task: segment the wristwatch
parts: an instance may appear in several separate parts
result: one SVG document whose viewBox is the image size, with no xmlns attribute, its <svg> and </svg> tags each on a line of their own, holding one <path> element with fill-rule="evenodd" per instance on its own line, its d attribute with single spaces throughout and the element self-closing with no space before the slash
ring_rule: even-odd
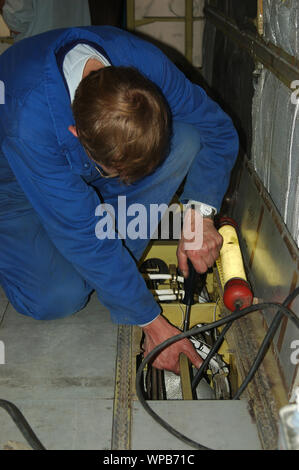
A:
<svg viewBox="0 0 299 470">
<path fill-rule="evenodd" d="M 192 207 L 200 212 L 203 218 L 209 218 L 213 220 L 214 220 L 214 216 L 216 215 L 217 211 L 214 207 L 197 201 L 189 201 L 187 205 L 188 207 Z"/>
</svg>

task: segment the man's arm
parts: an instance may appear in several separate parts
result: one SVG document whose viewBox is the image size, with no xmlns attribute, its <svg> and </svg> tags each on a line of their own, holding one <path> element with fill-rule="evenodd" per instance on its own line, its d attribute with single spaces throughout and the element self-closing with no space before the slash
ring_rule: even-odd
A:
<svg viewBox="0 0 299 470">
<path fill-rule="evenodd" d="M 199 229 L 202 233 L 202 245 L 196 249 L 188 249 L 188 245 L 190 244 L 190 240 L 185 237 L 184 230 L 182 231 L 182 235 L 178 245 L 177 252 L 178 266 L 184 277 L 188 277 L 189 272 L 188 265 L 188 257 L 198 273 L 204 273 L 211 267 L 212 267 L 219 256 L 223 241 L 222 237 L 217 230 L 212 219 L 206 218 L 201 219 L 201 223 L 197 224 L 193 223 L 196 219 L 195 214 L 197 217 L 200 215 L 195 213 L 195 209 L 189 209 L 191 212 L 191 218 L 193 218 L 192 233 L 196 233 Z"/>
<path fill-rule="evenodd" d="M 191 342 L 187 339 L 183 339 L 176 342 L 162 351 L 153 362 L 154 367 L 171 371 L 179 375 L 179 358 L 181 353 L 185 354 L 196 368 L 200 367 L 202 363 L 202 359 L 196 351 Z M 142 328 L 145 334 L 144 349 L 144 353 L 145 357 L 157 346 L 169 338 L 177 335 L 182 332 L 172 325 L 160 314 L 153 322 Z"/>
</svg>

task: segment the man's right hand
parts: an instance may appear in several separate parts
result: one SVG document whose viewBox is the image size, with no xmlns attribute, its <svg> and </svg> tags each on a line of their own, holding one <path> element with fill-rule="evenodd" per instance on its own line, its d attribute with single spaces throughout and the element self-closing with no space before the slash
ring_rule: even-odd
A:
<svg viewBox="0 0 299 470">
<path fill-rule="evenodd" d="M 194 365 L 197 369 L 200 367 L 203 361 L 191 343 L 186 337 L 184 339 L 177 341 L 168 347 L 163 349 L 153 362 L 152 365 L 157 368 L 171 371 L 179 375 L 179 357 L 181 353 L 184 353 Z M 145 357 L 158 345 L 170 337 L 180 334 L 181 332 L 167 321 L 161 314 L 153 322 L 142 328 L 145 334 L 144 349 L 145 347 L 144 355 Z"/>
</svg>

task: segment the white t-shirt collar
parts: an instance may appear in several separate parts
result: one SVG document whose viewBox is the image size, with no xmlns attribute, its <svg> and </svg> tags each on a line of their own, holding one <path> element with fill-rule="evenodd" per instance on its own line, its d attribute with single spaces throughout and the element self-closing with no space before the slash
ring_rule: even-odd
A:
<svg viewBox="0 0 299 470">
<path fill-rule="evenodd" d="M 82 79 L 83 72 L 87 61 L 92 58 L 98 60 L 106 66 L 110 66 L 111 65 L 107 59 L 95 49 L 87 44 L 81 43 L 83 44 L 79 44 L 69 51 L 66 55 L 63 62 L 63 71 L 67 84 L 72 102 L 74 98 L 76 90 L 79 84 Z"/>
</svg>

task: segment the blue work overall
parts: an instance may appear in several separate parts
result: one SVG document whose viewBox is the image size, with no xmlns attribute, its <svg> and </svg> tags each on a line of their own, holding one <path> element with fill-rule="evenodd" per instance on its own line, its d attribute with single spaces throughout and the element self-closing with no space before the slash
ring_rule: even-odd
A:
<svg viewBox="0 0 299 470">
<path fill-rule="evenodd" d="M 0 282 L 12 304 L 18 312 L 39 319 L 55 319 L 71 314 L 84 307 L 92 290 L 96 290 L 100 300 L 110 311 L 113 321 L 128 324 L 144 324 L 156 317 L 160 309 L 135 266 L 150 239 L 98 239 L 95 232 L 97 221 L 96 209 L 102 201 L 113 205 L 117 209 L 118 196 L 126 196 L 126 204 L 140 203 L 148 208 L 152 204 L 169 203 L 185 176 L 186 180 L 181 201 L 195 200 L 210 204 L 219 210 L 238 150 L 238 138 L 231 120 L 221 109 L 199 86 L 193 84 L 154 46 L 124 31 L 111 27 L 87 27 L 53 31 L 21 41 L 0 56 L 0 79 L 5 85 L 5 104 L 0 105 Z M 68 49 L 68 44 L 81 41 L 90 43 L 104 51 L 112 65 L 134 66 L 159 86 L 169 104 L 173 120 L 173 131 L 169 154 L 163 163 L 150 175 L 129 186 L 125 186 L 117 178 L 105 179 L 97 172 L 80 143 L 68 130 L 68 126 L 74 123 L 68 92 L 58 61 Z"/>
</svg>

